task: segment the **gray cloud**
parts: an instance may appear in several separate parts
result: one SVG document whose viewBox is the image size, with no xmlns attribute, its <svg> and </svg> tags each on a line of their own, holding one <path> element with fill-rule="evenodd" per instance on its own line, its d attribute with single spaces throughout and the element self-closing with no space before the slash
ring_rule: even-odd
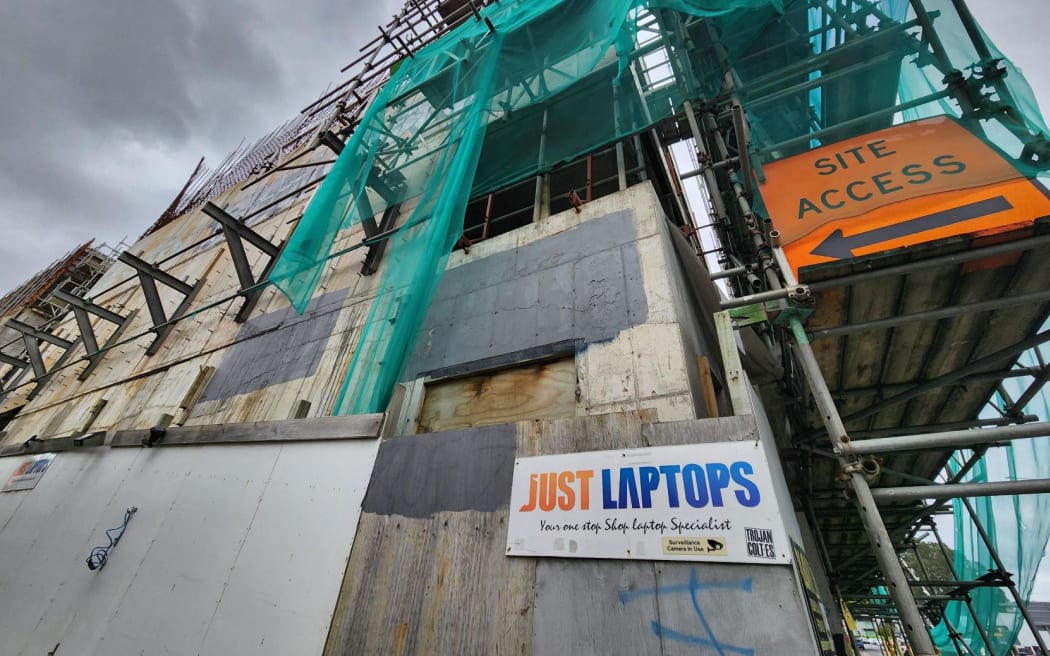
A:
<svg viewBox="0 0 1050 656">
<path fill-rule="evenodd" d="M 0 5 L 0 216 L 0 295 L 79 243 L 93 237 L 115 244 L 125 235 L 138 236 L 170 202 L 202 154 L 215 165 L 243 139 L 254 140 L 293 115 L 332 81 L 342 80 L 338 71 L 397 9 L 401 0 L 370 1 L 302 0 L 292 3 L 249 2 L 245 0 L 95 0 L 91 2 L 39 0 Z M 1040 48 L 1047 9 L 1042 0 L 971 0 L 970 5 L 990 35 L 1028 74 L 1038 96 L 1050 99 L 1046 78 L 1041 73 Z"/>
<path fill-rule="evenodd" d="M 357 46 L 374 35 L 376 25 L 389 19 L 398 3 L 392 0 L 355 6 L 333 0 L 301 0 L 295 3 L 255 3 L 239 0 L 147 0 L 143 2 L 105 0 L 87 3 L 40 1 L 6 4 L 0 11 L 0 225 L 0 295 L 76 245 L 92 237 L 115 244 L 125 235 L 135 236 L 156 219 L 178 191 L 201 155 L 215 165 L 243 139 L 254 140 L 289 118 L 333 80 L 341 79 L 338 69 L 355 57 Z"/>
</svg>

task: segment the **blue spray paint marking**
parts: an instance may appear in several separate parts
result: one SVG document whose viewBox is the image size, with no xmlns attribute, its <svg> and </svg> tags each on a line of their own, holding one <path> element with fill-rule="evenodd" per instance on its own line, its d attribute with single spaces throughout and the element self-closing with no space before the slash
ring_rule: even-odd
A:
<svg viewBox="0 0 1050 656">
<path fill-rule="evenodd" d="M 689 594 L 693 608 L 706 636 L 687 634 L 665 626 L 655 620 L 650 623 L 654 634 L 659 637 L 703 648 L 714 649 L 719 656 L 725 656 L 730 653 L 745 656 L 754 656 L 754 649 L 721 642 L 716 638 L 700 606 L 698 595 L 702 590 L 733 589 L 751 593 L 753 580 L 749 577 L 741 580 L 709 583 L 699 581 L 695 567 L 690 572 L 689 583 L 663 586 L 645 589 L 620 591 L 619 597 L 622 606 L 640 597 L 681 594 Z"/>
</svg>

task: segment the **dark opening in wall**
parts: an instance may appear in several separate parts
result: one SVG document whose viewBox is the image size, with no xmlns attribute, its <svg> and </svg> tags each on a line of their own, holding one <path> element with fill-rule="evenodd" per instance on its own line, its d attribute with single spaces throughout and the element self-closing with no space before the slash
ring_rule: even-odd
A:
<svg viewBox="0 0 1050 656">
<path fill-rule="evenodd" d="M 555 168 L 543 179 L 534 176 L 492 193 L 472 199 L 468 204 L 464 221 L 464 232 L 459 247 L 479 242 L 532 223 L 534 219 L 537 184 L 548 184 L 549 201 L 549 206 L 543 215 L 556 214 L 573 208 L 572 191 L 576 194 L 578 202 L 585 203 L 618 192 L 619 185 L 617 146 L 613 144 Z M 653 165 L 645 150 L 638 148 L 639 137 L 629 137 L 622 142 L 624 167 L 628 187 L 652 177 L 658 168 Z M 540 194 L 541 198 L 546 198 L 548 194 Z"/>
</svg>

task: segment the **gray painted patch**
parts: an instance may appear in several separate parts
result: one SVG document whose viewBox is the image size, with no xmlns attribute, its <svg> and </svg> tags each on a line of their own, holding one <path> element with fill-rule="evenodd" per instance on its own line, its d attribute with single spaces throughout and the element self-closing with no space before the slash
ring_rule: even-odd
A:
<svg viewBox="0 0 1050 656">
<path fill-rule="evenodd" d="M 621 210 L 512 250 L 499 253 L 445 271 L 405 375 L 406 380 L 423 373 L 567 340 L 577 340 L 583 344 L 611 340 L 623 329 L 646 322 L 648 315 L 632 211 Z"/>
<path fill-rule="evenodd" d="M 265 314 L 245 322 L 238 333 L 237 342 L 228 351 L 218 366 L 215 374 L 201 397 L 200 402 L 224 399 L 264 388 L 268 386 L 306 377 L 314 374 L 335 327 L 347 290 L 338 290 L 313 299 L 304 314 L 300 316 L 290 307 L 282 311 Z"/>
<path fill-rule="evenodd" d="M 516 449 L 516 429 L 513 423 L 427 435 L 398 437 L 381 443 L 363 506 L 363 511 L 387 515 L 395 514 L 408 517 L 425 518 L 442 511 L 469 511 L 492 512 L 509 504 Z"/>
<path fill-rule="evenodd" d="M 698 654 L 814 654 L 816 647 L 809 631 L 807 612 L 798 596 L 791 566 L 698 563 L 601 561 L 581 559 L 540 559 L 537 564 L 532 653 L 538 655 L 574 653 L 616 653 L 677 655 Z"/>
</svg>

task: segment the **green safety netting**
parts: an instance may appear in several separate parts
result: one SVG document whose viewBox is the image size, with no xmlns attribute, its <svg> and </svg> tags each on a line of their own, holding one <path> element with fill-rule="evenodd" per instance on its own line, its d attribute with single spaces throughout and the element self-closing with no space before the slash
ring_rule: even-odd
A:
<svg viewBox="0 0 1050 656">
<path fill-rule="evenodd" d="M 945 63 L 916 54 L 923 48 L 907 4 L 900 0 L 815 2 L 796 0 L 503 0 L 482 10 L 483 20 L 469 20 L 400 64 L 372 102 L 305 214 L 269 278 L 303 311 L 321 280 L 325 262 L 340 230 L 397 210 L 400 229 L 391 239 L 381 279 L 335 410 L 337 414 L 383 411 L 410 355 L 449 254 L 461 231 L 467 201 L 649 128 L 673 115 L 686 99 L 725 98 L 726 71 L 732 68 L 737 95 L 747 108 L 752 131 L 753 160 L 759 163 L 805 151 L 814 145 L 872 131 L 909 118 L 893 108 L 898 102 L 944 89 Z M 1020 128 L 999 131 L 997 145 L 1011 156 L 1023 156 L 1026 130 L 1045 130 L 1026 83 L 1012 68 L 1006 77 Z M 979 59 L 965 32 L 952 27 L 958 19 L 949 0 L 928 0 L 935 25 L 947 25 L 949 65 L 974 78 Z M 834 27 L 836 17 L 858 12 L 866 14 L 861 30 L 828 29 L 817 46 L 811 26 Z M 957 102 L 935 98 L 915 112 L 960 114 Z M 796 86 L 824 73 L 838 76 L 820 95 Z M 997 123 L 990 113 L 972 121 L 975 131 Z M 984 90 L 993 101 L 1007 92 L 989 81 Z M 885 35 L 854 47 L 862 31 Z M 833 124 L 846 124 L 846 129 L 820 133 Z"/>
<path fill-rule="evenodd" d="M 969 501 L 985 531 L 989 535 L 1006 570 L 1011 572 L 1022 597 L 1029 599 L 1050 533 L 1050 495 L 1034 495 L 973 498 Z M 966 647 L 976 654 L 988 654 L 975 619 L 983 627 L 994 649 L 994 656 L 1004 656 L 1010 653 L 1023 623 L 1023 617 L 1006 588 L 984 587 L 972 590 L 970 594 L 976 619 L 963 602 L 948 602 L 945 611 L 948 620 L 961 634 L 966 646 L 961 649 L 955 645 L 943 623 L 934 628 L 933 635 L 942 653 L 954 656 L 967 654 Z M 1050 468 L 1050 437 L 1014 441 L 1004 448 L 990 450 L 963 480 L 970 482 L 1045 478 Z M 974 580 L 997 568 L 995 560 L 987 547 L 962 500 L 953 500 L 955 568 L 960 580 Z M 1045 420 L 1050 417 L 1050 396 L 1041 391 L 1021 410 Z M 1028 375 L 1004 380 L 1004 387 L 1010 398 L 1019 399 L 1034 379 Z M 1025 353 L 1017 363 L 1022 367 L 1040 368 L 1050 354 L 1050 349 L 1044 349 L 1041 359 L 1032 351 Z M 971 451 L 961 451 L 948 471 L 954 471 L 970 457 Z M 996 394 L 996 402 L 1000 408 L 1008 407 L 1002 397 Z"/>
<path fill-rule="evenodd" d="M 462 230 L 462 219 L 469 196 L 532 174 L 644 128 L 669 115 L 683 98 L 672 89 L 658 96 L 644 93 L 629 64 L 639 45 L 637 26 L 650 9 L 665 7 L 694 16 L 726 15 L 746 7 L 760 14 L 763 23 L 780 14 L 778 0 L 507 0 L 485 8 L 483 20 L 467 22 L 402 63 L 375 98 L 296 229 L 270 278 L 302 312 L 320 281 L 326 258 L 340 230 L 380 216 L 393 206 L 406 218 L 391 242 L 379 289 L 359 339 L 336 414 L 382 411 L 411 351 L 451 249 Z"/>
</svg>

